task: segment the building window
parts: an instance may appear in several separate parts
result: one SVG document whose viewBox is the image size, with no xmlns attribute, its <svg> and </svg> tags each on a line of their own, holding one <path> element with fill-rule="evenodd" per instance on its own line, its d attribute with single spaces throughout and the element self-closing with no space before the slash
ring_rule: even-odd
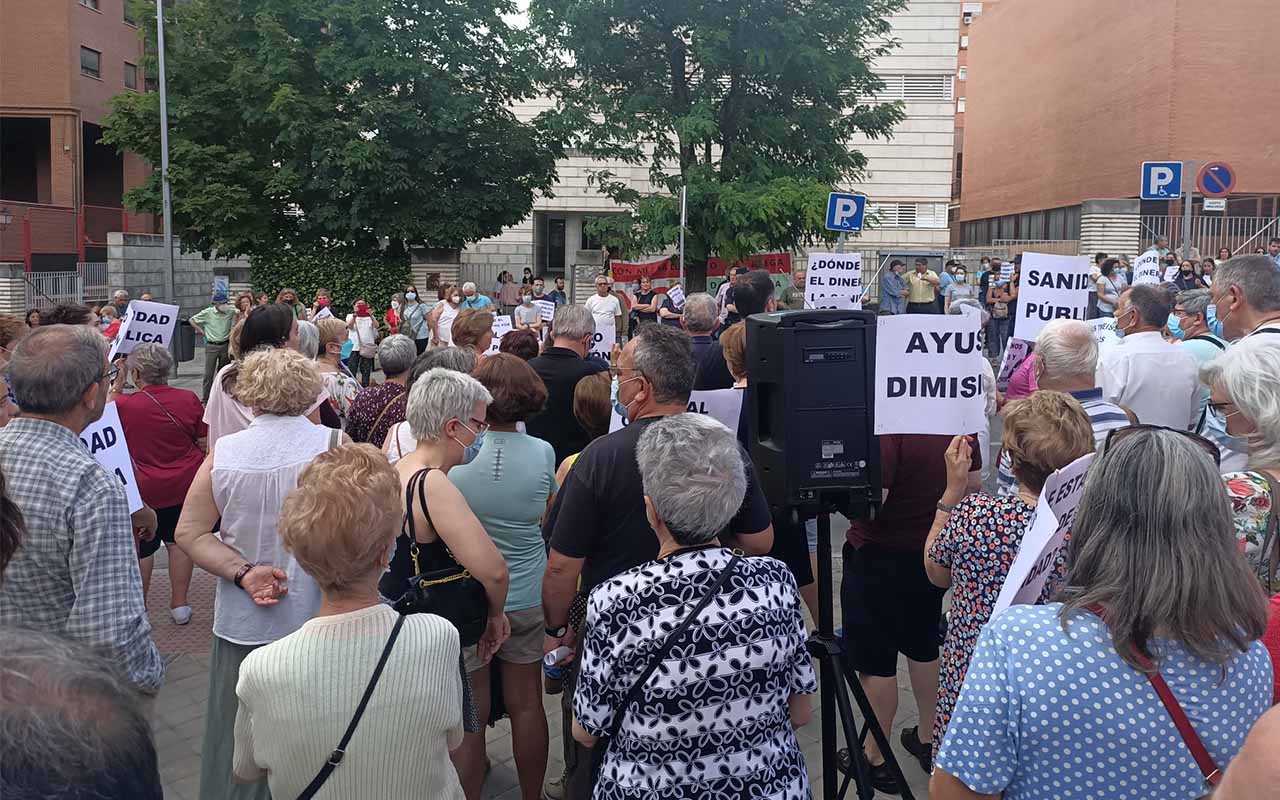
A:
<svg viewBox="0 0 1280 800">
<path fill-rule="evenodd" d="M 981 15 L 983 8 L 983 2 L 964 2 L 962 5 L 962 12 L 966 14 L 970 14 L 974 16 Z"/>
<path fill-rule="evenodd" d="M 957 113 L 964 113 L 966 109 L 966 98 L 962 96 L 957 99 Z"/>
<path fill-rule="evenodd" d="M 967 66 L 961 66 L 958 70 L 958 80 L 963 81 L 967 81 Z"/>
<path fill-rule="evenodd" d="M 100 10 L 99 5 L 99 0 L 79 0 L 80 5 L 95 10 L 95 11 Z"/>
<path fill-rule="evenodd" d="M 82 46 L 80 49 L 80 68 L 81 74 L 100 79 L 101 77 L 101 52 Z"/>
<path fill-rule="evenodd" d="M 138 79 L 137 81 L 138 70 L 137 66 L 128 62 L 124 62 L 124 84 L 126 88 L 136 90 L 138 87 Z"/>
<path fill-rule="evenodd" d="M 947 203 L 885 202 L 868 205 L 868 213 L 873 215 L 877 228 L 947 228 Z"/>
<path fill-rule="evenodd" d="M 960 41 L 960 49 L 964 50 L 969 48 L 969 37 L 967 34 L 961 36 Z"/>
<path fill-rule="evenodd" d="M 123 20 L 126 24 L 137 27 L 137 21 L 130 8 L 130 0 L 124 0 L 123 5 Z"/>
<path fill-rule="evenodd" d="M 877 94 L 877 99 L 886 101 L 899 100 L 922 102 L 949 102 L 953 99 L 954 89 L 953 77 L 948 74 L 887 74 L 878 76 L 884 84 L 884 88 Z"/>
</svg>

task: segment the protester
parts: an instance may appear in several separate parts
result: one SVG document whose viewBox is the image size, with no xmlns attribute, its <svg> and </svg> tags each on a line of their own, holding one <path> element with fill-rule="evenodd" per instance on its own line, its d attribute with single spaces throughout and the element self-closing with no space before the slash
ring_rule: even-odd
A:
<svg viewBox="0 0 1280 800">
<path fill-rule="evenodd" d="M 608 371 L 601 371 L 587 376 L 579 381 L 574 390 L 572 406 L 573 415 L 586 433 L 588 443 L 609 433 L 612 413 L 611 395 L 611 380 Z M 556 473 L 557 486 L 563 485 L 565 477 L 581 452 L 570 455 L 561 461 Z"/>
<path fill-rule="evenodd" d="M 74 303 L 56 305 L 41 312 L 41 326 L 49 326 L 62 324 L 69 325 L 81 325 L 94 327 L 95 331 L 99 330 L 97 326 L 99 318 L 95 312 L 86 305 Z"/>
<path fill-rule="evenodd" d="M 463 296 L 460 289 L 450 284 L 444 284 L 440 290 L 440 299 L 430 313 L 428 317 L 428 324 L 432 333 L 431 342 L 433 346 L 449 346 L 453 344 L 452 331 L 453 325 L 463 306 Z"/>
<path fill-rule="evenodd" d="M 1212 796 L 1214 800 L 1280 800 L 1280 761 L 1274 757 L 1280 746 L 1280 707 L 1274 707 L 1262 716 L 1253 727 L 1220 784 Z"/>
<path fill-rule="evenodd" d="M 7 370 L 22 415 L 0 429 L 0 472 L 7 478 L 7 495 L 20 512 L 28 535 L 7 568 L 0 590 L 0 624 L 22 626 L 66 636 L 108 654 L 137 688 L 151 695 L 158 690 L 165 672 L 152 638 L 136 558 L 134 530 L 144 524 L 146 539 L 155 534 L 155 516 L 149 513 L 131 519 L 123 484 L 97 463 L 78 437 L 83 430 L 102 416 L 115 368 L 106 363 L 108 344 L 99 332 L 84 326 L 41 326 L 16 344 Z"/>
<path fill-rule="evenodd" d="M 742 313 L 738 310 L 736 293 L 739 286 L 744 283 L 749 270 L 746 266 L 736 265 L 728 270 L 727 277 L 718 289 L 716 298 L 719 310 L 720 330 L 725 329 L 743 318 Z"/>
<path fill-rule="evenodd" d="M 458 315 L 452 327 L 452 338 L 454 346 L 474 350 L 480 360 L 488 353 L 493 338 L 492 329 L 494 316 L 490 310 L 477 308 L 464 308 Z"/>
<path fill-rule="evenodd" d="M 671 293 L 673 287 L 668 287 L 667 291 L 658 294 L 656 301 L 658 306 L 658 319 L 663 324 L 678 328 L 682 327 L 684 307 L 676 305 Z"/>
<path fill-rule="evenodd" d="M 384 316 L 384 320 L 386 328 L 388 334 L 397 332 L 400 324 L 400 312 L 403 307 L 404 298 L 402 293 L 397 292 L 393 294 L 389 304 L 389 308 Z"/>
<path fill-rule="evenodd" d="M 512 354 L 524 361 L 529 362 L 538 356 L 540 352 L 540 344 L 538 334 L 530 330 L 513 330 L 504 334 L 499 343 L 499 352 Z"/>
<path fill-rule="evenodd" d="M 713 296 L 705 293 L 695 293 L 686 297 L 681 323 L 684 329 L 691 337 L 695 364 L 699 363 L 713 342 L 712 335 L 718 324 L 718 313 Z"/>
<path fill-rule="evenodd" d="M 547 294 L 557 305 L 563 305 L 568 304 L 568 299 L 565 288 L 565 278 L 558 275 L 555 279 L 555 289 Z"/>
<path fill-rule="evenodd" d="M 1208 315 L 1210 293 L 1209 289 L 1193 289 L 1177 293 L 1166 327 L 1172 338 L 1181 342 L 1180 346 L 1194 361 L 1199 369 L 1213 360 L 1227 348 L 1227 342 L 1209 332 Z M 1195 429 L 1199 433 L 1205 429 L 1208 398 L 1208 387 L 1201 384 Z"/>
<path fill-rule="evenodd" d="M 1230 435 L 1245 440 L 1248 448 L 1248 469 L 1226 473 L 1223 477 L 1231 500 L 1236 532 L 1241 547 L 1268 594 L 1280 593 L 1280 535 L 1269 531 L 1280 495 L 1280 407 L 1280 337 L 1256 336 L 1244 339 L 1201 368 L 1200 376 L 1210 390 L 1209 413 L 1219 418 L 1220 427 Z"/>
<path fill-rule="evenodd" d="M 25 322 L 28 327 L 33 329 L 37 327 L 41 324 L 41 317 L 39 309 L 28 309 L 24 318 Z"/>
<path fill-rule="evenodd" d="M 1204 794 L 1206 777 L 1192 757 L 1188 731 L 1180 731 L 1152 685 L 1156 671 L 1174 688 L 1171 702 L 1183 709 L 1217 770 L 1227 766 L 1271 700 L 1270 664 L 1259 638 L 1265 626 L 1265 600 L 1240 557 L 1231 534 L 1229 508 L 1213 462 L 1191 435 L 1168 430 L 1136 428 L 1120 431 L 1089 471 L 1068 544 L 1070 572 L 1057 602 L 1046 605 L 1016 605 L 996 616 L 983 628 L 938 755 L 929 795 L 936 800 L 996 795 L 1007 798 L 1116 796 L 1191 798 Z"/>
<path fill-rule="evenodd" d="M 1280 276 L 1270 259 L 1264 256 L 1245 255 L 1235 257 L 1219 266 L 1215 275 L 1211 304 L 1215 309 L 1217 323 L 1212 333 L 1230 341 L 1257 334 L 1280 334 Z"/>
<path fill-rule="evenodd" d="M 1096 283 L 1098 316 L 1103 317 L 1114 317 L 1116 308 L 1120 297 L 1128 287 L 1128 282 L 1126 276 L 1119 268 L 1119 262 L 1115 259 L 1108 259 L 1100 265 L 1100 276 Z"/>
<path fill-rule="evenodd" d="M 155 744 L 144 702 L 108 655 L 75 641 L 43 631 L 0 626 L 0 747 L 0 796 L 10 800 L 57 798 L 68 800 L 160 800 L 164 797 Z"/>
<path fill-rule="evenodd" d="M 533 280 L 534 280 L 533 275 L 532 268 L 524 266 L 522 274 L 521 286 L 532 286 Z"/>
<path fill-rule="evenodd" d="M 525 330 L 540 334 L 543 327 L 541 315 L 541 307 L 534 304 L 532 291 L 528 286 L 520 290 L 520 305 L 516 307 L 512 313 L 512 320 L 516 330 Z"/>
<path fill-rule="evenodd" d="M 907 299 L 910 295 L 911 290 L 903 276 L 905 265 L 900 259 L 892 259 L 884 270 L 881 277 L 879 307 L 879 314 L 884 315 L 896 315 L 906 313 Z"/>
<path fill-rule="evenodd" d="M 1025 398 L 1033 393 L 1039 388 L 1036 380 L 1034 354 L 1034 343 L 1029 343 L 1030 349 L 1025 359 L 1015 369 L 1009 378 L 1005 394 L 1006 401 Z"/>
<path fill-rule="evenodd" d="M 280 512 L 279 533 L 283 549 L 318 586 L 321 598 L 315 616 L 292 633 L 253 651 L 241 663 L 235 729 L 234 773 L 239 780 L 254 782 L 265 776 L 275 798 L 299 797 L 341 740 L 383 651 L 390 649 L 372 701 L 365 710 L 338 769 L 333 770 L 318 797 L 464 797 L 448 754 L 462 739 L 461 679 L 456 667 L 459 652 L 458 633 L 445 619 L 429 614 L 399 615 L 380 600 L 377 588 L 401 521 L 400 485 L 395 473 L 375 447 L 351 444 L 320 454 L 300 473 Z"/>
<path fill-rule="evenodd" d="M 1168 322 L 1171 310 L 1169 291 L 1159 285 L 1145 284 L 1129 288 L 1121 296 L 1115 312 L 1116 333 L 1124 338 L 1117 345 L 1107 349 L 1098 360 L 1097 377 L 1105 398 L 1132 411 L 1142 423 L 1188 430 L 1196 425 L 1199 414 L 1200 387 L 1195 360 L 1182 347 L 1164 340 L 1160 332 Z"/>
<path fill-rule="evenodd" d="M 362 387 L 355 377 L 348 372 L 341 361 L 341 353 L 343 342 L 347 339 L 348 328 L 346 323 L 334 317 L 328 317 L 316 323 L 319 334 L 319 348 L 316 357 L 316 364 L 326 391 L 330 405 L 339 418 L 341 429 L 347 427 L 350 410 Z"/>
<path fill-rule="evenodd" d="M 569 610 L 579 589 L 585 593 L 613 576 L 655 558 L 658 546 L 645 521 L 645 502 L 635 455 L 637 444 L 650 427 L 664 417 L 685 413 L 693 381 L 692 347 L 686 334 L 666 326 L 645 325 L 628 341 L 611 370 L 616 409 L 631 421 L 627 426 L 592 443 L 575 462 L 551 510 L 545 528 L 550 534 L 550 550 L 542 592 L 547 631 L 543 646 L 544 654 L 573 644 L 582 621 L 569 618 Z M 739 512 L 729 525 L 726 535 L 747 553 L 767 553 L 773 545 L 773 532 L 767 503 L 750 468 L 751 486 Z M 587 759 L 577 748 L 565 764 L 570 797 L 586 797 Z M 573 673 L 570 669 L 565 682 L 564 707 L 572 695 Z"/>
<path fill-rule="evenodd" d="M 774 287 L 770 274 L 763 270 L 755 270 L 744 274 L 739 285 L 735 287 L 733 297 L 739 318 L 744 319 L 751 315 L 775 310 Z M 726 364 L 721 345 L 718 341 L 713 341 L 707 347 L 697 367 L 693 388 L 699 391 L 731 388 L 735 382 Z M 726 323 L 726 328 L 733 323 Z"/>
<path fill-rule="evenodd" d="M 254 305 L 254 299 L 252 293 L 245 291 L 237 295 L 235 302 L 235 314 L 232 325 L 243 321 L 251 310 Z"/>
<path fill-rule="evenodd" d="M 515 282 L 513 277 L 509 271 L 504 271 L 499 276 L 500 285 L 494 288 L 498 289 L 493 300 L 500 306 L 502 314 L 511 314 L 520 301 L 522 285 Z"/>
<path fill-rule="evenodd" d="M 461 287 L 463 298 L 462 307 L 466 309 L 488 309 L 492 310 L 493 302 L 485 295 L 478 293 L 476 283 L 468 281 L 463 283 Z"/>
<path fill-rule="evenodd" d="M 368 387 L 375 364 L 379 334 L 377 324 L 370 307 L 364 298 L 357 298 L 354 307 L 354 311 L 346 317 L 344 329 L 344 338 L 352 343 L 349 361 L 349 371 L 353 377 L 358 377 L 360 387 Z M 341 361 L 341 347 L 338 354 Z"/>
<path fill-rule="evenodd" d="M 156 537 L 140 543 L 138 551 L 144 599 L 148 596 L 153 569 L 154 556 L 163 541 L 166 546 L 170 592 L 170 616 L 177 625 L 186 625 L 193 615 L 188 599 L 193 566 L 187 554 L 175 544 L 175 533 L 187 492 L 207 452 L 207 425 L 202 421 L 203 407 L 194 392 L 167 385 L 175 362 L 166 346 L 154 343 L 141 343 L 129 354 L 126 367 L 119 369 L 108 397 L 114 401 L 129 448 L 137 488 L 144 503 L 155 511 L 157 522 Z M 123 394 L 127 375 L 131 371 L 137 391 L 131 394 Z"/>
<path fill-rule="evenodd" d="M 1272 261 L 1276 269 L 1280 272 L 1280 237 L 1273 236 L 1269 240 L 1267 250 L 1267 255 Z"/>
<path fill-rule="evenodd" d="M 1058 319 L 1050 322 L 1043 328 L 1035 344 L 1035 352 L 1029 359 L 1039 389 L 1068 394 L 1080 403 L 1088 417 L 1096 448 L 1100 450 L 1110 431 L 1136 423 L 1140 420 L 1124 407 L 1105 400 L 1095 378 L 1099 349 L 1091 329 L 1084 323 L 1076 320 Z M 998 472 L 998 494 L 1015 495 L 1020 487 L 1012 467 L 1011 453 L 1005 451 L 1000 454 Z"/>
<path fill-rule="evenodd" d="M 400 314 L 400 323 L 397 332 L 410 338 L 415 344 L 417 353 L 423 352 L 429 344 L 433 335 L 432 329 L 428 323 L 428 315 L 433 309 L 424 303 L 415 286 L 411 283 L 405 286 L 404 291 L 405 304 Z"/>
<path fill-rule="evenodd" d="M 975 287 L 967 283 L 967 271 L 963 265 L 957 264 L 952 274 L 953 280 L 946 288 L 943 294 L 944 304 L 944 313 L 949 313 L 953 303 L 959 300 L 977 297 Z"/>
<path fill-rule="evenodd" d="M 1005 281 L 1001 280 L 996 270 L 997 266 L 993 258 L 993 272 L 995 279 L 990 282 L 985 301 L 991 317 L 988 350 L 992 358 L 999 358 L 1005 350 L 1009 339 L 1013 313 Z"/>
<path fill-rule="evenodd" d="M 639 287 L 631 304 L 631 311 L 630 316 L 633 322 L 629 335 L 633 333 L 635 325 L 650 322 L 658 322 L 658 310 L 661 298 L 658 293 L 653 290 L 651 277 L 642 274 L 639 279 Z"/>
<path fill-rule="evenodd" d="M 315 359 L 319 351 L 319 331 L 315 324 L 307 320 L 297 320 L 298 340 L 297 351 L 308 359 Z"/>
<path fill-rule="evenodd" d="M 541 275 L 533 279 L 531 283 L 532 293 L 535 300 L 541 300 L 545 299 L 554 301 L 556 300 L 547 294 L 545 288 L 545 280 Z"/>
<path fill-rule="evenodd" d="M 717 422 L 696 414 L 678 414 L 649 424 L 635 447 L 644 514 L 657 537 L 656 556 L 606 579 L 590 592 L 574 710 L 573 736 L 583 747 L 606 746 L 598 740 L 616 730 L 605 754 L 594 796 L 718 797 L 741 793 L 733 788 L 751 786 L 762 795 L 807 797 L 810 790 L 804 760 L 793 729 L 810 721 L 809 696 L 817 690 L 799 598 L 789 573 L 771 558 L 740 558 L 716 539 L 738 514 L 749 488 L 748 470 L 733 435 Z M 689 681 L 684 669 L 646 671 L 665 642 L 699 675 L 716 677 Z M 687 769 L 688 764 L 718 764 L 715 769 Z M 752 603 L 738 602 L 740 591 L 751 592 Z M 688 629 L 672 628 L 688 619 Z"/>
<path fill-rule="evenodd" d="M 0 394 L 0 427 L 18 412 L 11 384 L 6 375 L 6 369 L 16 344 L 34 328 L 23 323 L 21 319 L 13 315 L 0 315 L 0 382 L 5 383 Z"/>
<path fill-rule="evenodd" d="M 805 309 L 806 270 L 803 266 L 793 271 L 791 283 L 783 289 L 778 301 L 779 308 L 785 310 L 801 310 Z"/>
<path fill-rule="evenodd" d="M 114 341 L 119 331 L 122 321 L 115 310 L 114 306 L 108 305 L 104 305 L 99 313 L 98 324 L 104 337 L 110 342 Z"/>
<path fill-rule="evenodd" d="M 883 435 L 879 437 L 884 502 L 875 518 L 854 518 L 846 534 L 840 592 L 847 663 L 857 673 L 883 731 L 891 732 L 898 705 L 897 665 L 899 652 L 905 656 L 919 715 L 918 725 L 902 731 L 900 742 L 927 774 L 932 769 L 929 739 L 934 729 L 934 706 L 938 688 L 940 632 L 944 588 L 935 587 L 923 566 L 926 540 L 943 496 L 956 490 L 949 481 L 947 452 L 953 437 L 933 435 Z M 871 780 L 877 790 L 897 794 L 897 782 L 877 744 L 869 738 L 863 748 L 871 770 Z M 966 475 L 958 481 L 961 495 L 980 490 L 982 454 L 978 452 Z"/>
<path fill-rule="evenodd" d="M 411 387 L 423 374 L 438 367 L 469 375 L 474 371 L 477 365 L 477 357 L 474 351 L 453 346 L 430 348 L 416 358 L 408 375 L 406 385 Z M 393 464 L 416 448 L 418 442 L 412 436 L 410 424 L 403 419 L 390 427 L 385 437 L 382 448 L 389 462 Z"/>
<path fill-rule="evenodd" d="M 236 686 L 242 662 L 255 648 L 279 639 L 298 629 L 320 606 L 319 590 L 314 580 L 281 545 L 278 526 L 285 497 L 296 487 L 299 474 L 317 455 L 340 444 L 343 433 L 311 423 L 305 416 L 324 386 L 313 362 L 296 352 L 280 347 L 247 354 L 235 385 L 237 398 L 255 415 L 248 428 L 220 437 L 199 469 L 185 500 L 177 531 L 178 544 L 198 566 L 217 577 L 207 714 L 200 783 L 202 797 L 269 797 L 265 783 L 232 788 L 233 727 L 236 710 Z"/>
<path fill-rule="evenodd" d="M 551 346 L 528 363 L 545 383 L 548 393 L 545 411 L 528 418 L 525 430 L 531 435 L 546 441 L 552 445 L 557 463 L 585 448 L 590 438 L 573 414 L 574 389 L 583 377 L 607 370 L 608 364 L 604 360 L 586 357 L 596 329 L 591 312 L 583 306 L 565 305 L 556 308 L 552 329 Z"/>
<path fill-rule="evenodd" d="M 256 305 L 268 305 L 270 301 L 269 295 L 265 292 L 260 292 L 255 295 L 255 301 Z"/>
<path fill-rule="evenodd" d="M 1180 265 L 1179 272 L 1175 277 L 1171 285 L 1181 292 L 1190 290 L 1207 288 L 1196 272 L 1196 264 L 1189 260 L 1183 260 Z"/>
<path fill-rule="evenodd" d="M 942 652 L 937 705 L 933 733 L 933 758 L 937 758 L 979 634 L 990 617 L 992 608 L 1029 525 L 1045 482 L 1052 473 L 1096 449 L 1088 414 L 1077 400 L 1058 391 L 1040 390 L 1027 399 L 1010 402 L 1005 411 L 1002 448 L 1010 454 L 1017 490 L 1015 495 L 994 496 L 983 492 L 970 493 L 971 447 L 963 437 L 956 437 L 946 450 L 946 485 L 925 544 L 924 565 L 930 581 L 939 588 L 952 588 L 949 620 Z M 1059 584 L 1066 563 L 1060 554 L 1052 565 L 1045 595 Z M 1129 491 L 1128 484 L 1116 491 Z"/>
<path fill-rule="evenodd" d="M 113 294 L 112 305 L 115 310 L 118 317 L 123 317 L 126 313 L 130 304 L 130 296 L 129 291 L 123 290 L 116 290 Z"/>
<path fill-rule="evenodd" d="M 300 301 L 299 295 L 295 289 L 285 287 L 278 292 L 275 302 L 290 309 L 293 315 L 296 320 L 307 320 L 309 316 L 308 310 Z"/>
<path fill-rule="evenodd" d="M 481 449 L 473 461 L 454 467 L 448 475 L 506 562 L 509 578 L 505 607 L 512 634 L 495 653 L 506 710 L 510 716 L 515 762 L 523 797 L 536 798 L 541 792 L 548 759 L 548 734 L 546 714 L 542 704 L 542 633 L 545 626 L 541 604 L 541 581 L 547 560 L 541 528 L 542 520 L 556 493 L 554 450 L 549 443 L 517 431 L 517 424 L 543 409 L 548 390 L 534 370 L 516 356 L 500 353 L 482 361 L 473 375 L 491 394 L 486 420 L 489 426 Z M 461 778 L 469 796 L 478 797 L 485 777 L 485 733 L 467 734 L 457 758 Z M 464 659 L 477 699 L 479 718 L 490 718 L 490 666 L 480 659 L 474 647 L 464 649 Z"/>
<path fill-rule="evenodd" d="M 408 375 L 418 351 L 413 340 L 406 336 L 397 334 L 388 337 L 381 342 L 378 348 L 378 359 L 386 379 L 383 383 L 364 388 L 352 402 L 348 412 L 346 433 L 356 442 L 367 442 L 379 446 L 383 441 L 390 427 L 403 420 L 407 398 L 407 383 Z"/>
<path fill-rule="evenodd" d="M 595 322 L 596 329 L 607 328 L 612 325 L 620 336 L 621 330 L 622 309 L 618 298 L 611 292 L 612 282 L 607 275 L 598 275 L 594 282 L 596 294 L 586 300 L 585 307 L 591 314 Z M 553 332 L 556 326 L 553 320 Z"/>
<path fill-rule="evenodd" d="M 941 280 L 937 274 L 928 269 L 928 260 L 924 258 L 916 258 L 914 270 L 905 277 L 909 290 L 907 301 L 906 313 L 919 314 L 931 314 L 938 313 L 937 300 Z"/>
<path fill-rule="evenodd" d="M 1216 268 L 1216 264 L 1214 260 L 1209 258 L 1204 258 L 1197 267 L 1196 273 L 1206 289 L 1212 287 L 1212 278 Z"/>
</svg>

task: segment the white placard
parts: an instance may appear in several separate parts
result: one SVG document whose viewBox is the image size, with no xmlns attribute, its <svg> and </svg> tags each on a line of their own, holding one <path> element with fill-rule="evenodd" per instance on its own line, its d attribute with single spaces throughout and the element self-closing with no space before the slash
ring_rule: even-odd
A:
<svg viewBox="0 0 1280 800">
<path fill-rule="evenodd" d="M 616 342 L 616 330 L 614 320 L 602 324 L 597 322 L 595 334 L 587 354 L 587 358 L 598 358 L 608 363 L 613 347 Z"/>
<path fill-rule="evenodd" d="M 1008 261 L 1002 261 L 1001 267 L 998 279 L 1000 283 L 1008 283 L 1012 277 L 1014 265 Z"/>
<path fill-rule="evenodd" d="M 1160 257 L 1158 251 L 1150 250 L 1135 258 L 1132 266 L 1133 278 L 1133 285 L 1160 282 Z"/>
<path fill-rule="evenodd" d="M 1168 283 L 1172 283 L 1178 277 L 1179 269 L 1178 265 L 1171 265 L 1166 268 L 1163 277 L 1163 282 Z"/>
<path fill-rule="evenodd" d="M 534 299 L 534 304 L 538 306 L 541 320 L 548 323 L 553 322 L 556 305 L 553 300 L 545 299 Z"/>
<path fill-rule="evenodd" d="M 498 354 L 502 336 L 514 329 L 511 315 L 495 315 L 492 330 L 493 338 L 490 346 L 486 354 Z"/>
<path fill-rule="evenodd" d="M 371 347 L 377 345 L 377 340 L 378 330 L 372 317 L 361 317 L 357 316 L 354 319 L 357 338 L 361 346 L 367 346 Z"/>
<path fill-rule="evenodd" d="M 726 389 L 699 391 L 691 392 L 687 409 L 688 413 L 700 413 L 710 416 L 723 424 L 736 434 L 743 402 L 744 390 Z M 618 414 L 616 409 L 611 412 L 610 433 L 621 429 L 628 424 L 628 420 Z"/>
<path fill-rule="evenodd" d="M 334 317 L 328 305 L 320 307 L 312 321 L 317 321 Z"/>
<path fill-rule="evenodd" d="M 1008 340 L 996 381 L 997 389 L 1002 392 L 1007 391 L 1009 382 L 1013 374 L 1031 353 L 1031 343 L 1021 339 Z"/>
<path fill-rule="evenodd" d="M 1046 481 L 1035 510 L 1033 519 L 1022 539 L 1017 556 L 1011 566 L 993 609 L 992 617 L 1013 604 L 1033 604 L 1037 602 L 1072 525 L 1083 493 L 1086 474 L 1095 454 L 1090 452 L 1050 475 Z"/>
<path fill-rule="evenodd" d="M 666 294 L 675 309 L 679 311 L 683 308 L 685 301 L 685 296 L 681 286 L 677 285 L 669 288 Z"/>
<path fill-rule="evenodd" d="M 167 346 L 172 338 L 179 311 L 179 306 L 149 301 L 134 300 L 130 303 L 108 358 L 113 362 L 117 357 L 129 354 L 138 344 L 151 342 Z"/>
<path fill-rule="evenodd" d="M 982 355 L 978 335 L 978 319 L 961 315 L 903 315 L 879 317 L 876 347 L 876 377 L 875 434 L 970 434 L 986 428 L 985 395 L 982 385 Z"/>
<path fill-rule="evenodd" d="M 862 284 L 861 277 L 861 253 L 810 253 L 806 269 L 805 309 L 837 309 L 854 310 L 861 309 Z"/>
<path fill-rule="evenodd" d="M 1099 346 L 1112 344 L 1119 341 L 1119 337 L 1116 333 L 1116 325 L 1114 317 L 1105 317 L 1087 321 L 1092 331 L 1095 339 Z"/>
<path fill-rule="evenodd" d="M 1047 322 L 1061 318 L 1086 320 L 1088 307 L 1088 289 L 1092 282 L 1089 276 L 1091 266 L 1088 257 L 1063 256 L 1024 252 L 1023 257 L 1016 319 L 1013 328 L 1018 338 L 1033 342 Z"/>
<path fill-rule="evenodd" d="M 124 485 L 131 514 L 144 506 L 137 487 L 132 463 L 116 404 L 111 402 L 106 404 L 101 418 L 84 429 L 80 435 L 81 441 L 98 463 Z"/>
</svg>

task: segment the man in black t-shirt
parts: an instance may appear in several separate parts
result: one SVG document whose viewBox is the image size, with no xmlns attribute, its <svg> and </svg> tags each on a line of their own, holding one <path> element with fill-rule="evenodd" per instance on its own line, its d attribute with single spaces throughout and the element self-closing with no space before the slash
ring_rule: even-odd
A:
<svg viewBox="0 0 1280 800">
<path fill-rule="evenodd" d="M 740 320 L 752 314 L 775 311 L 777 307 L 774 295 L 775 287 L 771 277 L 766 270 L 755 270 L 748 273 L 742 283 L 734 288 L 736 306 L 741 313 Z M 722 347 L 718 340 L 711 343 L 698 365 L 693 388 L 700 391 L 732 388 L 734 382 L 724 358 Z"/>
<path fill-rule="evenodd" d="M 667 326 L 648 324 L 638 327 L 635 336 L 625 345 L 612 371 L 618 384 L 617 400 L 633 423 L 592 443 L 578 457 L 560 489 L 545 526 L 550 533 L 550 551 L 543 581 L 543 607 L 547 627 L 543 653 L 565 646 L 573 647 L 577 636 L 569 627 L 569 610 L 581 580 L 581 591 L 587 593 L 602 581 L 657 557 L 658 541 L 647 521 L 642 482 L 636 458 L 636 445 L 646 429 L 657 420 L 686 411 L 694 373 L 691 342 L 687 333 Z M 729 540 L 749 554 L 762 554 L 770 551 L 773 539 L 770 511 L 753 469 L 748 463 L 748 489 L 742 506 L 720 541 Z M 566 784 L 569 798 L 589 797 L 589 752 L 575 744 L 574 753 L 566 753 Z M 562 701 L 566 720 L 571 719 L 572 677 L 567 675 Z"/>
<path fill-rule="evenodd" d="M 595 330 L 594 318 L 584 306 L 562 305 L 556 307 L 553 323 L 553 344 L 528 363 L 546 384 L 548 396 L 544 410 L 526 421 L 526 433 L 550 443 L 554 450 L 557 465 L 569 456 L 581 452 L 591 439 L 573 414 L 573 399 L 576 386 L 582 378 L 607 369 L 607 364 L 603 359 L 585 357 Z"/>
</svg>

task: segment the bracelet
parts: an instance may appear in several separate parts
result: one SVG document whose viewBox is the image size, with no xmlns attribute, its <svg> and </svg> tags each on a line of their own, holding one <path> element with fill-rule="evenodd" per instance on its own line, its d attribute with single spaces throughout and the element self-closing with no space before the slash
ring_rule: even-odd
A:
<svg viewBox="0 0 1280 800">
<path fill-rule="evenodd" d="M 941 501 L 939 501 L 936 506 L 937 510 L 946 514 L 951 514 L 955 506 L 947 504 Z"/>
<path fill-rule="evenodd" d="M 242 580 L 256 565 L 255 563 L 247 562 L 238 570 L 233 579 L 234 585 L 238 588 L 242 588 Z"/>
</svg>

